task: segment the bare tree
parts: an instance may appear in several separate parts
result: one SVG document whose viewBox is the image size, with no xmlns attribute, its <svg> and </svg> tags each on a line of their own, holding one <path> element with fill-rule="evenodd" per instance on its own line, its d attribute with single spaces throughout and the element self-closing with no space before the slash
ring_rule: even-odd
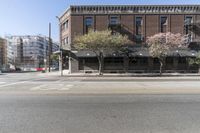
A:
<svg viewBox="0 0 200 133">
<path fill-rule="evenodd" d="M 159 33 L 154 35 L 150 37 L 148 37 L 147 42 L 149 48 L 149 52 L 152 57 L 157 58 L 159 59 L 160 65 L 160 75 L 162 75 L 162 70 L 166 56 L 167 56 L 167 52 L 171 50 L 179 48 L 183 48 L 188 47 L 188 41 L 187 36 L 184 36 L 178 33 L 179 34 L 175 34 L 168 32 L 166 33 Z"/>
<path fill-rule="evenodd" d="M 113 33 L 109 30 L 104 30 L 106 31 L 91 31 L 87 34 L 80 36 L 75 37 L 74 41 L 74 45 L 76 49 L 81 50 L 88 50 L 93 51 L 96 55 L 98 59 L 99 65 L 99 75 L 102 75 L 102 63 L 104 58 L 103 51 L 108 50 L 113 51 L 111 50 L 115 50 L 129 43 L 128 37 L 126 36 L 122 36 L 122 35 L 118 33 L 114 35 L 110 34 Z"/>
</svg>

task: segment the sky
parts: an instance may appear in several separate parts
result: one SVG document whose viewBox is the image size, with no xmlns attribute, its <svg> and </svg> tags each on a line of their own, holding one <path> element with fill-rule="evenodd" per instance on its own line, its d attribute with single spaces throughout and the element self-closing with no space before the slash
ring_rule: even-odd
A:
<svg viewBox="0 0 200 133">
<path fill-rule="evenodd" d="M 0 0 L 0 36 L 3 37 L 6 35 L 39 35 L 39 34 L 48 36 L 48 27 L 50 22 L 52 26 L 52 37 L 54 41 L 58 41 L 59 39 L 59 34 L 58 21 L 56 17 L 56 16 L 60 16 L 70 5 L 96 5 L 100 4 L 107 5 L 133 5 L 137 4 L 141 5 L 150 4 L 157 5 L 157 4 L 161 5 L 170 4 L 200 4 L 200 0 Z"/>
</svg>

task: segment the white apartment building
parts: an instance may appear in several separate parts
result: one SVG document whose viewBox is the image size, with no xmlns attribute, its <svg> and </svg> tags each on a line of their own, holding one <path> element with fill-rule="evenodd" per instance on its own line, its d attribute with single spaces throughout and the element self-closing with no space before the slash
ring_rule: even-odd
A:
<svg viewBox="0 0 200 133">
<path fill-rule="evenodd" d="M 28 36 L 6 36 L 7 42 L 7 51 L 8 63 L 11 69 L 12 68 L 24 70 L 36 70 L 39 68 L 44 68 L 47 64 L 48 66 L 49 56 L 49 38 L 44 36 L 39 35 L 35 36 L 30 36 L 26 35 Z M 51 51 L 53 52 L 58 50 L 59 48 L 58 44 L 56 43 L 52 43 L 52 47 Z"/>
</svg>

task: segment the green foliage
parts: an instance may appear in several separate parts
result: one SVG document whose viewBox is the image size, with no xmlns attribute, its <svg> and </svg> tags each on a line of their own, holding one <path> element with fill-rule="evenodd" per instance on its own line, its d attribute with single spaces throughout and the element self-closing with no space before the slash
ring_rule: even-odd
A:
<svg viewBox="0 0 200 133">
<path fill-rule="evenodd" d="M 127 36 L 123 36 L 120 34 L 112 35 L 110 30 L 106 30 L 104 31 L 90 31 L 89 33 L 82 36 L 77 36 L 74 40 L 74 45 L 76 49 L 81 50 L 101 51 L 106 50 L 111 50 L 116 49 L 123 46 L 124 45 L 129 43 L 128 37 Z"/>
<path fill-rule="evenodd" d="M 55 54 L 52 54 L 51 57 L 52 60 L 57 61 L 59 60 L 59 55 Z"/>
<path fill-rule="evenodd" d="M 189 58 L 188 61 L 189 65 L 200 65 L 200 52 L 196 58 Z"/>
<path fill-rule="evenodd" d="M 99 75 L 102 75 L 103 61 L 103 52 L 104 50 L 108 50 L 112 51 L 117 49 L 121 47 L 130 42 L 127 36 L 122 36 L 122 35 L 118 33 L 119 34 L 112 35 L 112 33 L 110 30 L 107 30 L 103 31 L 91 31 L 87 34 L 81 36 L 77 36 L 74 40 L 74 47 L 79 50 L 89 50 L 95 52 L 97 56 L 99 63 Z"/>
</svg>

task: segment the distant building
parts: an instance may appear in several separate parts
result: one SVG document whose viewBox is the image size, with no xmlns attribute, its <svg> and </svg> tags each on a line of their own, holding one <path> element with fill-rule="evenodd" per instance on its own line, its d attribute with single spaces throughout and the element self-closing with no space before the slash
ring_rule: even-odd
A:
<svg viewBox="0 0 200 133">
<path fill-rule="evenodd" d="M 40 35 L 36 36 L 8 36 L 6 37 L 7 41 L 7 47 L 8 63 L 11 67 L 16 68 L 23 70 L 34 70 L 38 68 L 44 68 L 46 64 L 47 65 L 48 65 L 49 57 L 49 38 L 44 36 L 38 36 Z M 52 47 L 51 51 L 53 52 L 58 50 L 59 48 L 58 44 L 56 43 L 52 43 Z"/>
<path fill-rule="evenodd" d="M 2 38 L 0 38 L 0 70 L 1 70 L 6 67 L 7 62 L 7 58 L 6 45 L 6 40 Z"/>
<path fill-rule="evenodd" d="M 133 52 L 129 54 L 128 58 L 123 55 L 119 55 L 109 52 L 105 54 L 103 69 L 104 72 L 110 72 L 114 73 L 119 72 L 158 72 L 159 68 L 159 64 L 158 59 L 150 57 L 147 48 L 145 47 L 145 43 L 148 37 L 154 35 L 158 33 L 165 33 L 167 32 L 186 34 L 190 36 L 190 41 L 192 42 L 195 40 L 200 40 L 200 35 L 190 32 L 188 24 L 200 22 L 200 5 L 93 5 L 84 5 L 82 6 L 70 6 L 70 8 L 66 10 L 66 12 L 60 16 L 60 40 L 63 48 L 71 52 L 73 56 L 69 61 L 69 68 L 72 73 L 77 72 L 98 72 L 98 61 L 96 55 L 91 51 L 78 51 L 74 48 L 73 43 L 74 38 L 78 35 L 82 35 L 87 34 L 90 29 L 99 31 L 103 30 L 110 29 L 114 32 L 118 32 L 124 35 L 127 35 L 131 41 L 129 47 L 133 48 Z M 166 59 L 166 65 L 164 69 L 165 72 L 193 72 L 194 68 L 196 71 L 196 68 L 189 67 L 187 60 L 188 57 L 194 57 L 197 52 L 190 49 L 187 51 L 175 51 L 170 54 Z"/>
</svg>

